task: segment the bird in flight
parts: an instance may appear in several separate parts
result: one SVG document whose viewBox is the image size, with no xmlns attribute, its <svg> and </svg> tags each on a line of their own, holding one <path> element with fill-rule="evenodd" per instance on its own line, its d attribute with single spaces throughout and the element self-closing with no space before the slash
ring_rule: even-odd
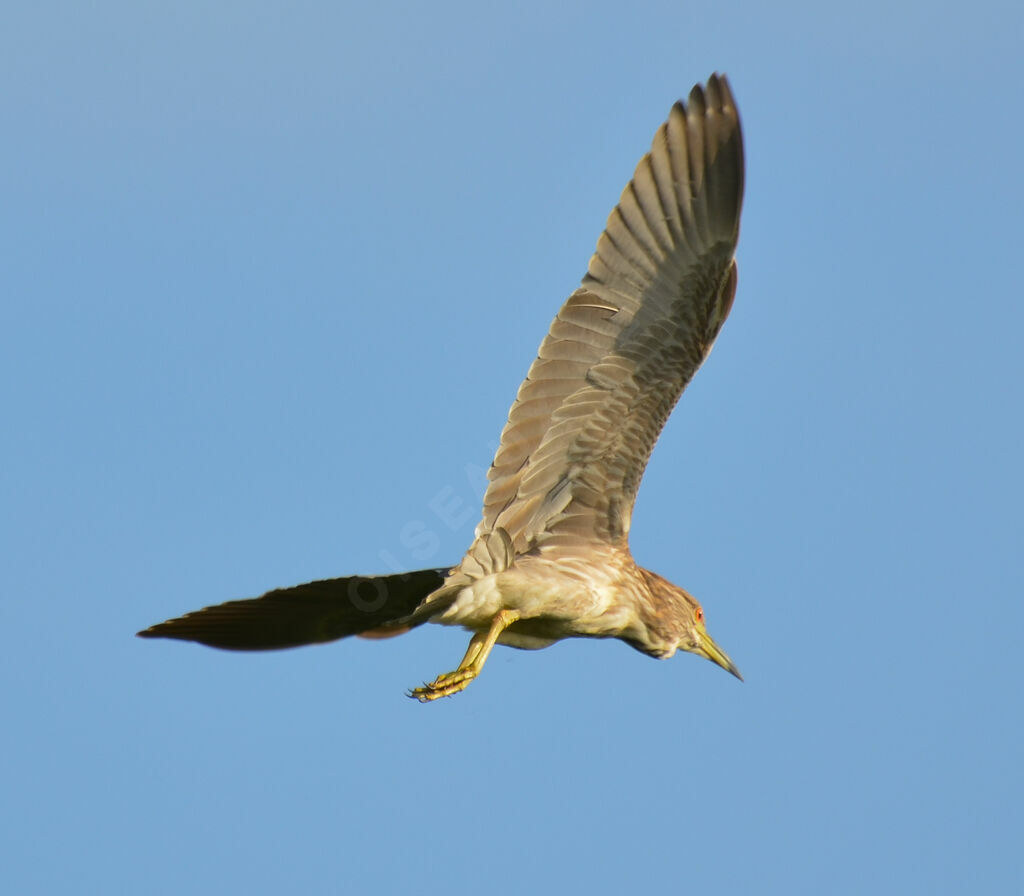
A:
<svg viewBox="0 0 1024 896">
<path fill-rule="evenodd" d="M 653 658 L 669 658 L 679 649 L 707 658 L 740 678 L 737 668 L 707 633 L 702 607 L 687 591 L 635 563 L 628 544 L 631 515 L 640 480 L 656 440 L 686 385 L 707 357 L 732 305 L 737 281 L 735 260 L 744 178 L 742 139 L 737 110 L 725 76 L 713 75 L 672 108 L 610 216 L 582 282 L 558 312 L 515 398 L 489 473 L 482 514 L 472 542 L 458 566 L 379 576 L 356 576 L 317 581 L 199 610 L 143 630 L 140 637 L 180 639 L 235 650 L 265 650 L 331 641 L 350 635 L 388 638 L 428 622 L 461 627 L 473 633 L 459 667 L 409 692 L 423 703 L 460 692 L 478 676 L 495 643 L 536 650 L 568 637 L 617 638 Z"/>
</svg>

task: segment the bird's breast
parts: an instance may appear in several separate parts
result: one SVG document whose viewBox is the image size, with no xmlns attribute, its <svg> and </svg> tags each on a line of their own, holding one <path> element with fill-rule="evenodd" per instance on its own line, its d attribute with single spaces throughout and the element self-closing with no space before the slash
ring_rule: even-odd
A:
<svg viewBox="0 0 1024 896">
<path fill-rule="evenodd" d="M 631 628 L 635 621 L 632 601 L 628 599 L 628 591 L 605 577 L 587 577 L 553 566 L 542 569 L 527 563 L 520 563 L 499 573 L 484 576 L 469 583 L 460 591 L 450 606 L 432 621 L 448 625 L 458 625 L 476 631 L 486 630 L 499 612 L 507 609 L 516 610 L 521 618 L 503 633 L 498 642 L 527 649 L 542 647 L 566 637 L 614 637 Z"/>
</svg>

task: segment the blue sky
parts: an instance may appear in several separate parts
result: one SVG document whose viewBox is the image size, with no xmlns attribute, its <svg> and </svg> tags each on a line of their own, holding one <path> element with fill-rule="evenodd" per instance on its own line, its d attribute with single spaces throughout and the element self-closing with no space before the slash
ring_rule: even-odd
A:
<svg viewBox="0 0 1024 896">
<path fill-rule="evenodd" d="M 1021 179 L 1024 15 L 1017 4 L 783 4 L 443 4 L 41 4 L 7 9 L 0 33 L 0 396 L 2 843 L 3 892 L 541 892 L 550 890 L 763 893 L 1011 892 L 1022 887 L 1022 425 Z M 748 165 L 737 300 L 713 354 L 672 416 L 642 485 L 630 538 L 638 560 L 695 593 L 746 683 L 688 655 L 658 664 L 616 642 L 567 642 L 538 653 L 496 649 L 479 681 L 457 698 L 421 707 L 403 690 L 455 666 L 466 635 L 432 626 L 401 638 L 248 656 L 132 637 L 135 630 L 186 610 L 314 578 L 455 563 L 470 538 L 485 471 L 513 395 L 555 310 L 579 281 L 607 215 L 673 101 L 714 70 L 728 72 L 744 121 Z"/>
</svg>

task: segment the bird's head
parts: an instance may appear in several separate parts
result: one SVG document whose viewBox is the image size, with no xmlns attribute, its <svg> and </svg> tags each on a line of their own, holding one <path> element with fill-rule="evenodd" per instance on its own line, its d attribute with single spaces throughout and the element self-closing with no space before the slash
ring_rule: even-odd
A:
<svg viewBox="0 0 1024 896">
<path fill-rule="evenodd" d="M 707 632 L 703 610 L 698 601 L 686 591 L 649 570 L 640 569 L 649 589 L 650 601 L 641 601 L 640 616 L 646 627 L 645 638 L 631 643 L 640 650 L 658 658 L 668 658 L 680 649 L 698 655 L 715 663 L 742 681 L 741 673 L 725 652 L 718 646 Z"/>
</svg>

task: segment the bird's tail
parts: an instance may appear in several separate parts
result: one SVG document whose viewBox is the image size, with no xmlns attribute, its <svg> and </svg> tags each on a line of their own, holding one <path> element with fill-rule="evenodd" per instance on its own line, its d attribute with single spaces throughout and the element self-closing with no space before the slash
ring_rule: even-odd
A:
<svg viewBox="0 0 1024 896">
<path fill-rule="evenodd" d="M 350 635 L 381 637 L 397 634 L 423 622 L 425 618 L 409 619 L 420 602 L 442 584 L 449 569 L 439 568 L 382 576 L 358 576 L 316 581 L 294 587 L 273 590 L 257 598 L 233 601 L 205 608 L 139 631 L 139 637 L 180 639 L 226 649 L 243 650 L 269 650 L 330 641 Z"/>
</svg>

